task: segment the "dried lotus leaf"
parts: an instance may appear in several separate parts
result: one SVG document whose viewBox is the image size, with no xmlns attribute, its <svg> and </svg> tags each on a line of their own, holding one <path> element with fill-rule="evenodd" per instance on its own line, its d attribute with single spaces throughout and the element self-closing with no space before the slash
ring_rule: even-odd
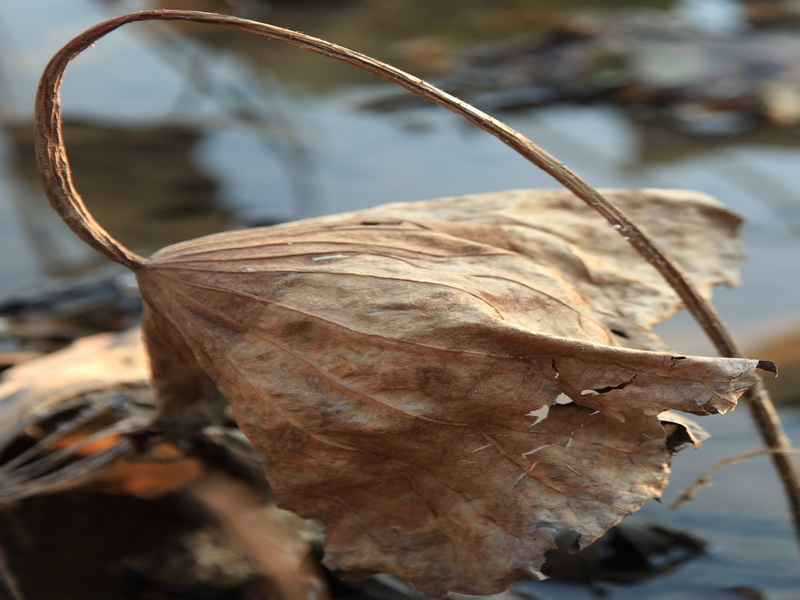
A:
<svg viewBox="0 0 800 600">
<path fill-rule="evenodd" d="M 543 555 L 559 532 L 572 531 L 579 547 L 587 544 L 663 489 L 669 466 L 669 446 L 658 415 L 674 409 L 698 413 L 728 411 L 742 392 L 756 382 L 756 360 L 686 357 L 621 347 L 614 321 L 633 324 L 638 345 L 648 347 L 649 310 L 662 315 L 676 305 L 674 300 L 638 303 L 638 292 L 609 294 L 610 310 L 562 265 L 537 259 L 536 246 L 516 247 L 512 230 L 495 223 L 456 222 L 422 216 L 356 221 L 345 219 L 217 235 L 168 247 L 147 260 L 119 244 L 90 216 L 71 182 L 60 126 L 59 90 L 66 64 L 96 40 L 125 23 L 147 20 L 182 20 L 218 24 L 299 46 L 373 72 L 445 107 L 492 134 L 557 179 L 611 223 L 667 277 L 702 321 L 716 323 L 714 313 L 672 260 L 651 243 L 627 216 L 558 160 L 509 127 L 419 79 L 369 57 L 299 33 L 230 16 L 188 11 L 158 10 L 128 14 L 98 24 L 63 47 L 46 68 L 37 98 L 37 151 L 44 187 L 60 216 L 84 242 L 136 272 L 146 307 L 144 327 L 165 418 L 171 423 L 214 387 L 202 379 L 206 373 L 232 405 L 238 422 L 260 452 L 283 507 L 326 523 L 326 562 L 357 577 L 380 571 L 403 576 L 431 596 L 453 591 L 487 595 L 524 576 L 539 577 Z"/>
<path fill-rule="evenodd" d="M 509 249 L 509 234 L 498 226 L 460 223 L 457 231 L 445 222 L 375 218 L 369 221 L 328 219 L 210 236 L 162 249 L 136 275 L 149 310 L 181 337 L 233 407 L 238 422 L 263 457 L 267 475 L 283 507 L 326 524 L 326 564 L 359 577 L 383 571 L 406 578 L 426 593 L 437 597 L 451 590 L 474 595 L 494 593 L 525 576 L 539 578 L 543 556 L 559 531 L 574 531 L 582 548 L 650 499 L 658 497 L 667 481 L 670 452 L 658 414 L 673 409 L 701 414 L 730 411 L 739 395 L 756 381 L 757 361 L 676 356 L 617 347 L 611 333 L 592 314 L 591 301 L 555 269 Z"/>
</svg>

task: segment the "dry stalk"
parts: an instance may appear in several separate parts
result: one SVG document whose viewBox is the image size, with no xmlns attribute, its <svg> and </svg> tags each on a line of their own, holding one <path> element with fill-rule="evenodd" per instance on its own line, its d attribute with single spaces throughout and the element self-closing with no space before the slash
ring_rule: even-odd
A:
<svg viewBox="0 0 800 600">
<path fill-rule="evenodd" d="M 710 485 L 710 480 L 713 474 L 722 467 L 765 455 L 772 455 L 779 453 L 795 454 L 800 453 L 800 448 L 792 448 L 785 450 L 776 450 L 767 448 L 737 455 L 718 460 L 709 467 L 670 504 L 669 508 L 674 510 L 680 507 L 687 502 L 694 499 L 699 491 L 704 487 Z"/>
<path fill-rule="evenodd" d="M 26 600 L 16 578 L 9 566 L 4 549 L 0 545 L 0 580 L 13 600 Z"/>
<path fill-rule="evenodd" d="M 392 82 L 457 114 L 496 137 L 554 178 L 602 215 L 649 262 L 654 266 L 675 290 L 722 356 L 741 357 L 742 352 L 716 311 L 697 291 L 684 274 L 681 268 L 652 242 L 621 210 L 606 199 L 601 193 L 568 167 L 520 133 L 485 113 L 416 77 L 375 59 L 326 41 L 279 27 L 226 15 L 180 10 L 149 10 L 125 15 L 107 20 L 89 29 L 65 45 L 50 61 L 42 77 L 36 101 L 37 157 L 45 191 L 51 203 L 67 224 L 82 240 L 108 257 L 134 270 L 142 269 L 146 261 L 113 239 L 91 216 L 73 185 L 61 130 L 60 90 L 66 66 L 84 50 L 108 33 L 128 23 L 158 20 L 187 21 L 227 26 L 269 39 L 284 42 L 360 68 Z M 800 473 L 789 453 L 790 445 L 774 406 L 763 386 L 758 385 L 745 395 L 753 420 L 766 446 L 775 452 L 772 456 L 787 495 L 797 536 L 800 543 Z"/>
</svg>

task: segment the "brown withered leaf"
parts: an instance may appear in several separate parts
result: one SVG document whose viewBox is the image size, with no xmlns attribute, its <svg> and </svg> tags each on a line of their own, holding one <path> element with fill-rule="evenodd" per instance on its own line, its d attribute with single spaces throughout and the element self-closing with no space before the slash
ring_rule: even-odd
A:
<svg viewBox="0 0 800 600">
<path fill-rule="evenodd" d="M 133 445 L 124 435 L 143 429 L 155 418 L 156 408 L 148 380 L 147 360 L 138 328 L 122 333 L 97 334 L 77 341 L 69 347 L 29 361 L 5 371 L 0 378 L 0 504 L 14 502 L 27 497 L 69 488 L 81 484 L 123 457 L 134 453 Z"/>
<path fill-rule="evenodd" d="M 495 239 L 489 243 L 500 243 L 543 264 L 557 267 L 560 273 L 589 300 L 593 315 L 610 329 L 622 346 L 653 350 L 665 350 L 650 329 L 683 309 L 683 304 L 668 282 L 626 242 L 614 228 L 599 223 L 595 212 L 572 193 L 563 189 L 521 189 L 483 194 L 474 194 L 417 202 L 391 204 L 314 220 L 320 222 L 343 218 L 368 219 L 373 215 L 463 223 L 479 223 L 499 226 L 506 234 L 503 241 Z M 700 293 L 709 300 L 715 285 L 739 285 L 739 268 L 746 254 L 738 235 L 742 220 L 711 196 L 694 190 L 624 189 L 603 191 L 604 196 L 617 205 L 677 262 L 683 267 Z"/>
<path fill-rule="evenodd" d="M 607 258 L 617 251 L 593 247 L 595 219 L 574 240 L 547 217 L 537 222 L 533 205 L 516 224 L 483 208 L 479 197 L 452 199 L 445 209 L 424 219 L 424 205 L 408 205 L 405 217 L 394 207 L 373 210 L 368 218 L 338 217 L 215 235 L 171 246 L 155 254 L 137 274 L 146 307 L 144 328 L 156 366 L 180 361 L 184 373 L 196 372 L 188 357 L 194 356 L 232 405 L 238 422 L 263 457 L 269 479 L 283 507 L 326 525 L 326 564 L 359 577 L 382 571 L 406 578 L 432 597 L 451 591 L 482 595 L 496 592 L 525 576 L 540 578 L 544 552 L 553 547 L 555 534 L 572 531 L 579 549 L 663 491 L 669 469 L 669 450 L 658 414 L 671 409 L 700 414 L 730 411 L 739 395 L 756 382 L 756 360 L 678 356 L 619 347 L 606 318 L 643 331 L 671 301 L 634 301 L 622 291 L 601 296 L 590 290 L 638 277 L 636 261 L 620 253 L 613 268 Z M 156 386 L 167 391 L 165 413 L 179 412 L 181 379 L 176 375 Z M 712 238 L 719 232 L 710 216 L 703 234 Z M 660 287 L 641 285 L 648 295 L 659 295 Z M 156 374 L 163 381 L 168 371 L 158 367 Z M 556 255 L 573 262 L 549 262 Z M 665 201 L 657 214 L 668 214 Z"/>
<path fill-rule="evenodd" d="M 16 427 L 19 422 L 54 409 L 59 405 L 90 394 L 125 386 L 148 386 L 147 354 L 139 341 L 140 333 L 138 329 L 132 329 L 122 333 L 104 333 L 80 339 L 65 349 L 28 361 L 4 372 L 0 378 L 0 439 L 5 438 L 10 430 Z"/>
</svg>

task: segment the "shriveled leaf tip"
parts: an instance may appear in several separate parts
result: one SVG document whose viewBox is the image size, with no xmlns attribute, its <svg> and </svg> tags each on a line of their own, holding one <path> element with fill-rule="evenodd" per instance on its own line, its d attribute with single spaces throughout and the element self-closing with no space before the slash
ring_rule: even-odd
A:
<svg viewBox="0 0 800 600">
<path fill-rule="evenodd" d="M 763 370 L 773 373 L 777 378 L 778 374 L 778 368 L 776 364 L 770 361 L 760 360 L 757 364 L 757 368 Z"/>
</svg>

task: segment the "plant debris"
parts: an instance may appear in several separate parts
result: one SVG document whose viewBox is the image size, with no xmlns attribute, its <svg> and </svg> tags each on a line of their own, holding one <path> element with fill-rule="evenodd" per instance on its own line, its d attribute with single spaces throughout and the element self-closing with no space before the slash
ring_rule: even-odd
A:
<svg viewBox="0 0 800 600">
<path fill-rule="evenodd" d="M 391 205 L 353 214 L 215 235 L 171 246 L 155 254 L 137 274 L 146 308 L 143 326 L 154 363 L 171 365 L 153 373 L 170 392 L 162 397 L 167 412 L 179 414 L 192 396 L 181 391 L 181 373 L 207 373 L 232 405 L 238 424 L 263 456 L 268 479 L 282 506 L 326 525 L 326 564 L 360 577 L 383 571 L 401 576 L 434 597 L 451 590 L 471 594 L 496 593 L 521 577 L 542 578 L 539 568 L 560 532 L 573 531 L 576 549 L 585 546 L 663 490 L 669 469 L 669 451 L 659 414 L 671 408 L 699 414 L 727 412 L 738 396 L 756 381 L 757 360 L 686 357 L 624 348 L 603 323 L 603 314 L 625 329 L 643 329 L 670 315 L 674 307 L 660 298 L 646 310 L 624 296 L 615 297 L 612 272 L 625 279 L 635 276 L 617 253 L 615 264 L 600 259 L 626 246 L 615 232 L 576 242 L 549 225 L 548 202 L 557 211 L 574 202 L 567 192 L 519 193 L 516 204 L 502 195 L 474 196 L 417 204 Z M 711 235 L 718 214 L 725 232 L 729 215 L 702 197 L 683 202 L 655 193 L 662 209 L 691 210 L 693 200 L 705 206 L 703 236 Z M 569 231 L 580 233 L 579 219 L 593 220 L 590 209 L 570 207 Z M 172 369 L 174 355 L 197 358 L 199 365 Z M 636 204 L 640 193 L 619 192 L 614 200 Z M 709 282 L 721 276 L 712 267 Z"/>
<path fill-rule="evenodd" d="M 739 352 L 703 296 L 720 275 L 701 272 L 697 289 L 683 275 L 692 265 L 691 252 L 681 267 L 650 240 L 625 212 L 519 133 L 429 84 L 373 59 L 297 32 L 228 16 L 188 11 L 142 11 L 102 22 L 65 45 L 47 66 L 37 98 L 37 155 L 46 193 L 63 219 L 85 243 L 135 272 L 145 308 L 142 323 L 159 413 L 145 433 L 160 433 L 179 441 L 198 439 L 208 427 L 223 424 L 226 412 L 217 391 L 229 402 L 238 424 L 260 454 L 279 505 L 326 525 L 325 564 L 358 579 L 381 571 L 404 578 L 428 595 L 497 593 L 522 577 L 542 578 L 543 555 L 566 535 L 569 549 L 580 549 L 664 490 L 672 451 L 696 437 L 688 431 L 675 442 L 680 420 L 658 416 L 669 410 L 712 415 L 731 411 L 740 395 L 758 383 L 757 369 L 776 370 L 771 363 L 741 358 L 708 358 L 638 349 L 619 342 L 631 331 L 645 332 L 676 309 L 675 298 L 637 301 L 638 295 L 659 294 L 647 281 L 633 282 L 621 254 L 614 265 L 603 259 L 627 240 L 656 267 L 718 342 Z M 518 209 L 497 221 L 477 197 L 461 197 L 438 217 L 424 207 L 417 216 L 401 215 L 403 207 L 381 207 L 365 217 L 342 216 L 208 236 L 169 246 L 146 260 L 120 244 L 91 217 L 73 186 L 61 131 L 59 91 L 65 67 L 81 50 L 124 23 L 156 19 L 186 20 L 219 24 L 298 45 L 377 73 L 449 108 L 502 140 L 548 172 L 588 204 L 582 217 L 591 220 L 590 206 L 607 218 L 616 247 L 601 236 L 577 240 L 549 226 L 547 211 Z M 723 212 L 706 201 L 704 237 L 712 235 Z M 612 284 L 615 279 L 627 282 L 628 295 Z"/>
</svg>

